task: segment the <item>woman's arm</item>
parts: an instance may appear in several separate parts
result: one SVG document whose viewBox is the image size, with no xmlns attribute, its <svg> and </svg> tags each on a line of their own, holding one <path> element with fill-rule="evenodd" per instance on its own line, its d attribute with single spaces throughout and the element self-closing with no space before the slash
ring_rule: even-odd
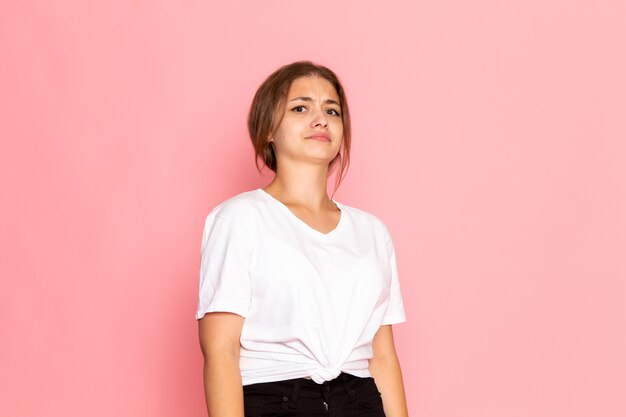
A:
<svg viewBox="0 0 626 417">
<path fill-rule="evenodd" d="M 384 325 L 379 328 L 373 340 L 373 358 L 369 360 L 369 369 L 382 396 L 384 409 L 386 417 L 407 417 L 408 413 L 404 388 L 400 366 L 394 345 L 392 329 L 392 325 Z"/>
<path fill-rule="evenodd" d="M 210 417 L 244 417 L 243 392 L 239 363 L 240 353 L 240 340 L 244 317 L 231 313 L 213 312 L 205 315 L 199 322 L 199 333 L 200 343 L 204 359 L 204 383 L 206 403 Z"/>
</svg>

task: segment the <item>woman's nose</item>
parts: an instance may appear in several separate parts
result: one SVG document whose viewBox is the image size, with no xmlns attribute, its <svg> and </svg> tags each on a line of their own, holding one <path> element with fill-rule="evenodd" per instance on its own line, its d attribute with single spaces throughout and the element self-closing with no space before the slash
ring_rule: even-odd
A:
<svg viewBox="0 0 626 417">
<path fill-rule="evenodd" d="M 314 112 L 312 122 L 313 127 L 321 126 L 322 127 L 327 127 L 328 125 L 328 121 L 326 115 L 322 109 L 319 109 Z"/>
</svg>

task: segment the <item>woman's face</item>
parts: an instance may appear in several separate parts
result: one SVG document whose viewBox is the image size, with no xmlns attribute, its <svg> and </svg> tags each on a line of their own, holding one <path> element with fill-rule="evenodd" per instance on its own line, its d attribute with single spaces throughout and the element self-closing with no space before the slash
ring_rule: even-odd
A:
<svg viewBox="0 0 626 417">
<path fill-rule="evenodd" d="M 338 154 L 343 136 L 343 125 L 339 100 L 336 90 L 330 82 L 323 78 L 315 76 L 307 76 L 295 79 L 290 86 L 284 106 L 283 113 L 276 116 L 283 118 L 269 139 L 274 145 L 274 149 L 279 167 L 282 161 L 311 163 L 328 165 Z"/>
</svg>

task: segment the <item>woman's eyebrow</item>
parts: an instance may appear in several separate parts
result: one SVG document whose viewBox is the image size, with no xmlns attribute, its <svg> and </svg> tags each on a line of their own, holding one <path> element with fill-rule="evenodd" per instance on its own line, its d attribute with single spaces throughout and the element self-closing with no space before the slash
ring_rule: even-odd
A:
<svg viewBox="0 0 626 417">
<path fill-rule="evenodd" d="M 310 97 L 297 97 L 288 101 L 291 101 L 289 102 L 298 100 L 310 102 L 314 100 Z M 338 102 L 335 100 L 331 99 L 327 99 L 325 102 L 325 103 L 330 104 L 334 104 L 340 106 L 339 102 Z"/>
</svg>

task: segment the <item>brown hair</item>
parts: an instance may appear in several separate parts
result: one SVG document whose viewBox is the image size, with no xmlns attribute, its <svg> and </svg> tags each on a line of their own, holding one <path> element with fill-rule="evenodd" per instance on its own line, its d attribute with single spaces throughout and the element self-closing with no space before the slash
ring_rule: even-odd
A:
<svg viewBox="0 0 626 417">
<path fill-rule="evenodd" d="M 343 179 L 348 169 L 351 140 L 351 131 L 349 109 L 344 90 L 336 74 L 327 67 L 314 64 L 309 61 L 299 61 L 281 67 L 269 76 L 258 89 L 252 102 L 248 117 L 248 129 L 255 153 L 255 160 L 257 168 L 260 172 L 259 160 L 272 171 L 276 172 L 277 162 L 272 143 L 268 141 L 270 133 L 279 125 L 276 115 L 283 107 L 287 94 L 292 82 L 299 77 L 308 76 L 318 76 L 330 82 L 334 87 L 338 96 L 341 109 L 341 114 L 343 126 L 343 140 L 338 154 L 329 164 L 329 173 L 338 165 L 339 170 L 336 176 L 335 191 Z"/>
</svg>

